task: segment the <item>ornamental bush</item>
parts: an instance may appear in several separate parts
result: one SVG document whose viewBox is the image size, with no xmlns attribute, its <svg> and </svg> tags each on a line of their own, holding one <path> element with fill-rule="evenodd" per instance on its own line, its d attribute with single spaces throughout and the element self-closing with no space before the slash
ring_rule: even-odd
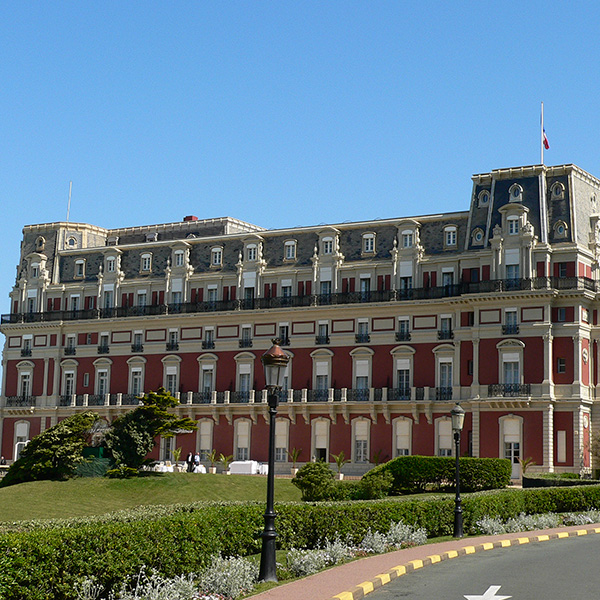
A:
<svg viewBox="0 0 600 600">
<path fill-rule="evenodd" d="M 393 481 L 391 494 L 418 493 L 428 490 L 439 491 L 454 487 L 455 471 L 455 458 L 447 457 L 413 456 L 402 456 L 374 468 L 366 474 L 362 479 L 368 479 L 384 473 L 392 473 Z M 463 457 L 459 459 L 461 491 L 470 492 L 503 488 L 510 484 L 511 466 L 510 461 L 506 459 Z"/>
</svg>

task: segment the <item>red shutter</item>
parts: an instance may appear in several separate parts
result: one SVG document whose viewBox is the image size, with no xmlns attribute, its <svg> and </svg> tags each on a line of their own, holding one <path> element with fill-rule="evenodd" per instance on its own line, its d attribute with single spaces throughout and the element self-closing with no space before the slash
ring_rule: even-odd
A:
<svg viewBox="0 0 600 600">
<path fill-rule="evenodd" d="M 60 302 L 61 302 L 60 298 L 55 298 L 54 301 L 54 310 L 60 310 Z"/>
<path fill-rule="evenodd" d="M 348 292 L 348 280 L 347 278 L 343 278 L 342 281 L 342 293 L 344 293 Z"/>
<path fill-rule="evenodd" d="M 573 261 L 566 263 L 566 276 L 569 277 L 575 277 L 576 275 L 576 263 Z"/>
<path fill-rule="evenodd" d="M 431 281 L 431 285 L 432 287 L 436 287 L 437 285 L 437 272 L 433 271 L 430 275 Z"/>
<path fill-rule="evenodd" d="M 304 296 L 304 282 L 300 281 L 298 283 L 298 296 L 300 297 Z"/>
<path fill-rule="evenodd" d="M 554 263 L 553 268 L 553 273 L 554 277 L 558 277 L 559 275 L 559 263 Z"/>
<path fill-rule="evenodd" d="M 164 290 L 160 290 L 162 291 L 159 291 L 159 304 L 162 305 L 164 304 L 164 294 L 165 294 Z"/>
<path fill-rule="evenodd" d="M 277 285 L 276 283 L 272 283 L 271 286 L 271 297 L 277 297 Z"/>
<path fill-rule="evenodd" d="M 349 284 L 350 292 L 354 292 L 355 290 L 355 278 L 350 278 L 349 280 Z"/>
<path fill-rule="evenodd" d="M 264 283 L 264 298 L 270 298 L 270 284 L 266 283 Z"/>
<path fill-rule="evenodd" d="M 237 286 L 230 286 L 230 298 L 231 300 L 235 300 L 236 299 L 237 291 Z"/>
<path fill-rule="evenodd" d="M 377 287 L 378 291 L 383 291 L 384 287 L 384 279 L 382 275 L 379 275 L 377 278 Z"/>
<path fill-rule="evenodd" d="M 228 301 L 229 299 L 229 288 L 228 286 L 224 286 L 223 291 L 223 299 L 224 301 Z"/>
<path fill-rule="evenodd" d="M 127 294 L 123 293 L 122 295 L 121 304 L 122 307 L 126 307 L 127 305 Z"/>
<path fill-rule="evenodd" d="M 19 313 L 18 312 L 18 310 L 19 306 L 18 301 L 14 301 L 13 306 L 13 314 Z"/>
<path fill-rule="evenodd" d="M 385 285 L 384 289 L 386 290 L 390 290 L 391 288 L 391 275 L 389 274 L 387 275 L 385 275 L 385 281 L 384 285 Z"/>
<path fill-rule="evenodd" d="M 53 307 L 52 304 L 52 300 L 53 299 L 49 298 L 47 300 L 47 312 L 48 312 L 52 311 Z"/>
<path fill-rule="evenodd" d="M 545 277 L 546 273 L 545 262 L 541 261 L 536 263 L 536 267 L 537 277 Z"/>
<path fill-rule="evenodd" d="M 430 284 L 430 276 L 429 272 L 423 272 L 423 286 L 424 288 L 428 288 Z"/>
<path fill-rule="evenodd" d="M 309 295 L 309 297 L 312 293 L 312 280 L 311 282 L 310 280 L 305 282 L 306 295 Z"/>
<path fill-rule="evenodd" d="M 490 279 L 490 265 L 483 265 L 482 268 L 482 281 L 489 281 Z"/>
<path fill-rule="evenodd" d="M 158 304 L 158 293 L 157 291 L 153 291 L 152 294 L 152 305 L 155 306 Z M 192 290 L 192 302 L 194 301 L 195 293 L 194 295 L 195 290 Z"/>
<path fill-rule="evenodd" d="M 462 281 L 466 283 L 470 283 L 471 281 L 471 273 L 470 269 L 463 269 L 462 272 Z"/>
</svg>

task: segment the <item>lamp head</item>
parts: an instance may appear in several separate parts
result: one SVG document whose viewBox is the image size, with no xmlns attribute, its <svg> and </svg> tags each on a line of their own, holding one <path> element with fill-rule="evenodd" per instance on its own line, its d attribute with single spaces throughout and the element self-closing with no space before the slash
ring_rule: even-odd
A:
<svg viewBox="0 0 600 600">
<path fill-rule="evenodd" d="M 465 414 L 465 412 L 457 402 L 451 411 L 452 426 L 453 432 L 459 432 L 463 429 Z"/>
<path fill-rule="evenodd" d="M 280 339 L 272 339 L 273 346 L 265 352 L 261 358 L 263 364 L 265 376 L 266 387 L 270 389 L 280 389 L 283 385 L 286 368 L 289 361 L 289 356 L 280 348 Z"/>
</svg>

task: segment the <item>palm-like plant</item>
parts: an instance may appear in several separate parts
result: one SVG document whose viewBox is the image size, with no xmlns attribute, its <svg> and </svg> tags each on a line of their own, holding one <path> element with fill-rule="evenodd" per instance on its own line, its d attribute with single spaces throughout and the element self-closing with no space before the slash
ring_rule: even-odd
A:
<svg viewBox="0 0 600 600">
<path fill-rule="evenodd" d="M 345 458 L 345 455 L 343 451 L 340 451 L 340 453 L 336 455 L 332 455 L 333 458 L 336 464 L 338 472 L 339 475 L 341 472 L 342 467 L 349 462 L 351 462 L 349 460 Z"/>
</svg>

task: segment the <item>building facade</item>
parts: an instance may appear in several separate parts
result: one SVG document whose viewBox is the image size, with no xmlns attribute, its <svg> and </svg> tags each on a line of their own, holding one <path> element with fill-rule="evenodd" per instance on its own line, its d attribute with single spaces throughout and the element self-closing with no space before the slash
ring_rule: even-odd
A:
<svg viewBox="0 0 600 600">
<path fill-rule="evenodd" d="M 289 470 L 288 451 L 301 448 L 300 462 L 331 458 L 342 451 L 351 461 L 348 472 L 362 473 L 374 463 L 405 454 L 452 455 L 450 409 L 458 401 L 467 413 L 460 447 L 462 455 L 511 458 L 515 478 L 519 476 L 519 459 L 531 458 L 539 471 L 591 472 L 591 435 L 600 429 L 598 402 L 598 259 L 600 248 L 600 181 L 574 165 L 536 166 L 496 170 L 475 176 L 469 211 L 269 231 L 231 218 L 203 220 L 187 216 L 182 222 L 108 230 L 94 225 L 63 222 L 25 226 L 10 314 L 2 316 L 1 330 L 5 337 L 0 405 L 0 449 L 12 461 L 26 441 L 77 410 L 97 410 L 104 426 L 137 403 L 139 394 L 164 386 L 181 400 L 177 411 L 198 421 L 198 431 L 159 441 L 153 457 L 167 460 L 173 448 L 201 452 L 204 459 L 212 449 L 236 459 L 267 460 L 268 407 L 260 358 L 277 336 L 290 359 L 276 425 L 277 470 Z"/>
</svg>

